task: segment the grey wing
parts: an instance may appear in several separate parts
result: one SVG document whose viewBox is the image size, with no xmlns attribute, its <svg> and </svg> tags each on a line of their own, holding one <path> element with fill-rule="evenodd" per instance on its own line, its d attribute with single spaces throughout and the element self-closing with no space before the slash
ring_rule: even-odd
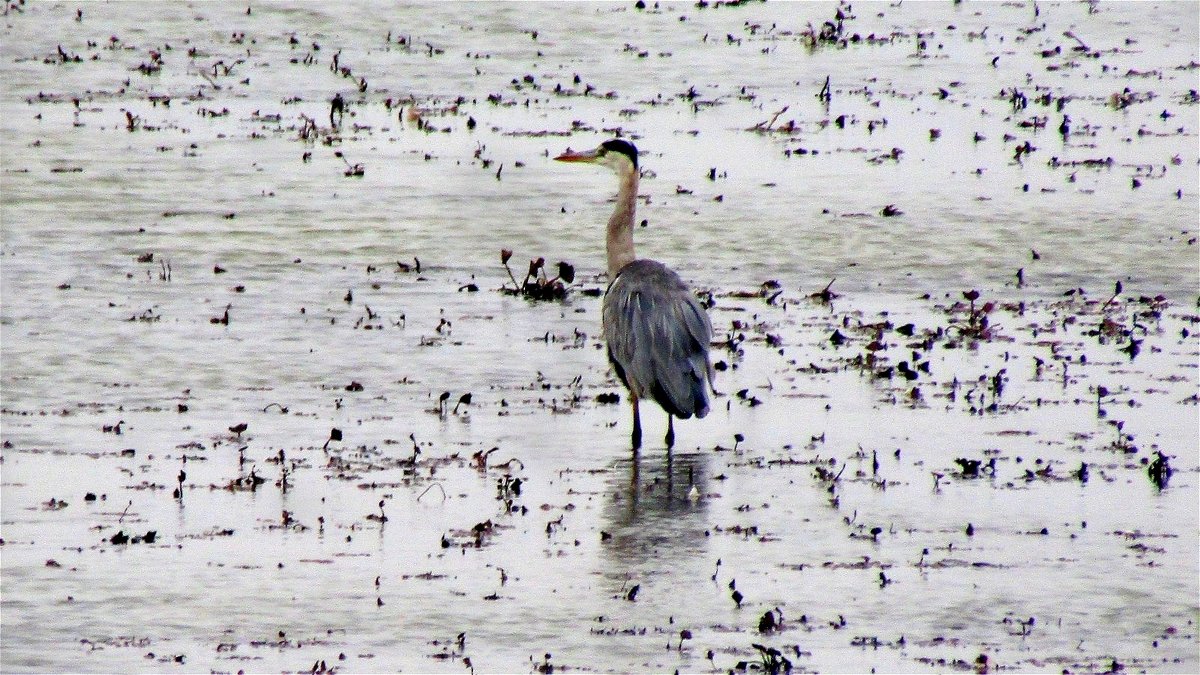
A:
<svg viewBox="0 0 1200 675">
<path fill-rule="evenodd" d="M 708 391 L 713 373 L 707 356 L 712 333 L 710 320 L 702 305 L 674 272 L 654 261 L 638 260 L 624 268 L 610 287 L 604 302 L 604 331 L 610 357 L 623 381 L 641 398 L 653 398 L 668 412 L 681 418 L 705 416 L 709 410 Z"/>
</svg>

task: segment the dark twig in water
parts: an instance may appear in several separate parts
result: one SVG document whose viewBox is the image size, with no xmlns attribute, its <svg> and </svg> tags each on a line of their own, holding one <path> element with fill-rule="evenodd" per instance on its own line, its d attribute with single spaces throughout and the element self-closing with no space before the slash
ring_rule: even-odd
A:
<svg viewBox="0 0 1200 675">
<path fill-rule="evenodd" d="M 118 524 L 122 523 L 132 505 L 132 500 L 130 500 L 122 511 L 118 519 Z"/>
<path fill-rule="evenodd" d="M 459 399 L 452 411 L 452 414 L 458 414 L 459 406 L 462 405 L 470 405 L 472 401 L 472 394 L 469 392 L 462 395 Z"/>
<path fill-rule="evenodd" d="M 366 171 L 362 163 L 351 164 L 345 157 L 343 152 L 339 150 L 334 153 L 336 157 L 341 158 L 348 168 L 344 172 L 344 176 L 349 177 L 362 177 Z"/>
<path fill-rule="evenodd" d="M 337 441 L 341 441 L 343 437 L 342 431 L 338 428 L 334 427 L 336 428 L 332 428 L 329 436 L 325 443 L 322 447 L 322 450 L 327 450 L 330 442 Z"/>
<path fill-rule="evenodd" d="M 1160 491 L 1166 488 L 1170 478 L 1174 471 L 1170 465 L 1168 456 L 1164 455 L 1161 451 L 1157 451 L 1156 456 L 1150 463 L 1148 467 L 1148 474 L 1151 480 Z"/>
<path fill-rule="evenodd" d="M 817 96 L 818 99 L 828 104 L 831 100 L 830 77 L 827 76 L 821 90 L 820 91 Z"/>
<path fill-rule="evenodd" d="M 339 92 L 331 101 L 330 108 L 330 126 L 335 129 L 338 128 L 346 110 L 346 102 Z M 335 62 L 336 64 L 336 55 Z"/>
<path fill-rule="evenodd" d="M 823 289 L 810 295 L 809 297 L 827 305 L 830 301 L 839 296 L 831 291 L 831 287 L 836 280 L 834 277 Z"/>
<path fill-rule="evenodd" d="M 786 133 L 790 133 L 795 129 L 795 125 L 794 121 L 789 121 L 788 124 L 775 130 L 773 127 L 778 118 L 790 108 L 786 106 L 774 113 L 770 119 L 764 122 L 759 122 L 747 130 L 760 133 L 771 133 L 777 131 Z M 709 178 L 715 180 L 715 168 Z"/>
<path fill-rule="evenodd" d="M 1115 284 L 1114 294 L 1102 305 L 1101 310 L 1102 311 L 1106 310 L 1111 304 L 1115 302 L 1117 298 L 1122 292 L 1123 288 L 1122 283 L 1118 280 Z"/>
<path fill-rule="evenodd" d="M 422 497 L 435 487 L 438 488 L 442 495 L 442 500 L 444 501 L 448 498 L 444 488 L 440 482 L 434 482 L 427 487 L 416 499 L 416 501 L 420 501 Z"/>
</svg>

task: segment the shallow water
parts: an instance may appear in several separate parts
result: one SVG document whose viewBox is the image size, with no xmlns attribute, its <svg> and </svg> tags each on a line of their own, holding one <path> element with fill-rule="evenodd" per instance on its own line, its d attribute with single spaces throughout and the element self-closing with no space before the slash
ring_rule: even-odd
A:
<svg viewBox="0 0 1200 675">
<path fill-rule="evenodd" d="M 1197 263 L 1196 4 L 1032 4 L 855 6 L 844 33 L 888 41 L 808 48 L 799 33 L 834 16 L 835 5 L 573 5 L 255 6 L 114 3 L 28 6 L 4 16 L 2 114 L 3 602 L 0 661 L 5 671 L 282 670 L 548 671 L 718 671 L 762 665 L 756 642 L 808 671 L 1020 669 L 1196 671 L 1197 657 Z M 715 299 L 719 396 L 709 418 L 680 422 L 674 453 L 655 443 L 630 456 L 627 406 L 599 404 L 596 395 L 616 391 L 599 340 L 600 245 L 612 177 L 550 162 L 564 147 L 589 148 L 619 128 L 644 151 L 639 253 L 666 261 Z M 572 261 L 581 280 L 566 303 L 532 303 L 503 294 L 499 249 L 512 248 L 518 279 L 528 257 Z M 971 289 L 995 305 L 982 332 L 961 292 Z M 1159 451 L 1175 471 L 1161 489 L 1147 475 Z M 328 126 L 333 93 L 350 102 L 340 130 Z M 972 476 L 954 460 L 994 460 L 996 469 Z M 304 114 L 321 127 L 312 142 L 299 138 Z M 656 409 L 643 420 L 656 441 L 665 421 Z M 1002 89 L 1017 87 L 1030 103 L 1018 112 Z M 809 297 L 836 277 L 832 305 Z M 771 302 L 757 293 L 768 278 L 783 284 Z M 895 368 L 928 362 L 909 382 Z M 1015 147 L 1027 140 L 1038 149 L 1015 162 Z M 786 106 L 767 134 L 751 130 Z M 328 68 L 336 52 L 354 81 Z M 154 542 L 111 543 L 155 530 Z M 1073 131 L 1060 136 L 1060 97 Z M 1080 54 L 1067 30 L 1100 54 Z M 833 100 L 815 98 L 828 74 Z M 758 630 L 768 611 L 781 628 Z M 1129 106 L 1109 102 L 1129 87 Z"/>
</svg>

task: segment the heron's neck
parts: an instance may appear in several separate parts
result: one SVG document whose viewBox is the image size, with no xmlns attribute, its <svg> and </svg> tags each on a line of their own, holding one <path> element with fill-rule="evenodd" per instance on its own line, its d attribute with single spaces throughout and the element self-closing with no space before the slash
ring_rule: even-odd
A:
<svg viewBox="0 0 1200 675">
<path fill-rule="evenodd" d="M 635 169 L 619 173 L 619 190 L 614 211 L 608 222 L 606 243 L 609 280 L 613 280 L 623 267 L 636 259 L 633 241 L 633 231 L 639 179 L 639 172 Z"/>
</svg>

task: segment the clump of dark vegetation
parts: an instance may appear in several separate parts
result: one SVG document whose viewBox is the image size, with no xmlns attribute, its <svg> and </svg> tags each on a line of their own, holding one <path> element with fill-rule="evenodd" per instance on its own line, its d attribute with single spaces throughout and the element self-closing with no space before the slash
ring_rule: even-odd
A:
<svg viewBox="0 0 1200 675">
<path fill-rule="evenodd" d="M 151 544 L 155 543 L 157 536 L 157 530 L 149 530 L 143 535 L 130 535 L 121 530 L 105 540 L 113 545 L 127 545 L 143 543 Z"/>
<path fill-rule="evenodd" d="M 512 250 L 501 249 L 501 261 L 513 285 L 506 283 L 499 289 L 501 293 L 523 297 L 535 301 L 561 301 L 567 298 L 570 286 L 574 282 L 575 272 L 573 265 L 563 261 L 557 263 L 557 274 L 551 278 L 546 269 L 545 259 L 541 257 L 530 261 L 526 276 L 521 282 L 517 281 L 508 263 L 512 255 Z"/>
<path fill-rule="evenodd" d="M 789 659 L 783 655 L 779 649 L 755 643 L 751 644 L 759 653 L 759 662 L 741 661 L 736 664 L 734 670 L 740 672 L 758 671 L 772 675 L 779 675 L 783 673 L 790 673 L 794 667 Z"/>
<path fill-rule="evenodd" d="M 959 336 L 971 341 L 987 341 L 994 337 L 994 332 L 990 329 L 988 316 L 995 308 L 995 302 L 987 302 L 977 307 L 975 301 L 979 299 L 980 295 L 979 291 L 973 289 L 962 293 L 963 297 L 970 303 L 965 323 L 956 324 L 952 328 L 957 328 Z"/>
</svg>

